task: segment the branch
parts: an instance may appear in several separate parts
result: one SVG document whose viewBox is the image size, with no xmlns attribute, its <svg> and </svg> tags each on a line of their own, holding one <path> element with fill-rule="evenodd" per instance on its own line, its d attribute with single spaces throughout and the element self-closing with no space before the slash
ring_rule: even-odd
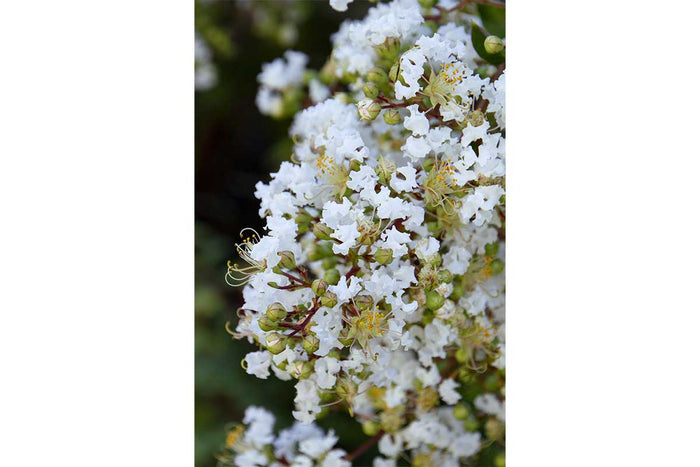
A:
<svg viewBox="0 0 700 467">
<path fill-rule="evenodd" d="M 366 441 L 351 453 L 345 456 L 345 460 L 351 461 L 360 456 L 375 444 L 377 443 L 379 439 L 383 436 L 384 432 L 385 431 L 381 430 L 376 435 Z"/>
</svg>

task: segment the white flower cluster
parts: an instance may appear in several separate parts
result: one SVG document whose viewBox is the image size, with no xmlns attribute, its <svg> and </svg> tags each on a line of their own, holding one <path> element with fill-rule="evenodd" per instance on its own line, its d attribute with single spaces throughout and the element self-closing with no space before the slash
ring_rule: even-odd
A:
<svg viewBox="0 0 700 467">
<path fill-rule="evenodd" d="M 320 73 L 305 72 L 321 82 L 326 95 L 308 100 L 308 106 L 297 113 L 289 131 L 295 146 L 292 162 L 284 162 L 269 182 L 255 185 L 267 231 L 264 237 L 252 232 L 237 248 L 246 265 L 230 265 L 226 280 L 235 285 L 245 284 L 235 335 L 260 347 L 246 356 L 242 364 L 248 373 L 264 380 L 272 373 L 281 380 L 297 379 L 294 418 L 307 425 L 331 410 L 344 410 L 361 423 L 366 434 L 377 437 L 381 457 L 373 465 L 392 466 L 400 456 L 410 456 L 414 465 L 458 465 L 490 444 L 503 442 L 505 329 L 504 324 L 505 115 L 503 67 L 484 66 L 480 75 L 474 68 L 486 64 L 476 53 L 469 33 L 474 11 L 451 10 L 448 23 L 428 26 L 424 18 L 446 10 L 422 7 L 414 0 L 396 0 L 372 8 L 364 20 L 345 22 L 334 38 L 334 52 Z M 302 84 L 306 58 L 289 51 L 285 57 L 263 67 L 258 103 L 262 111 L 274 114 L 269 96 Z"/>
<path fill-rule="evenodd" d="M 220 463 L 245 467 L 269 466 L 276 467 L 288 466 L 299 467 L 310 467 L 316 465 L 323 467 L 346 467 L 352 465 L 345 459 L 346 453 L 340 449 L 333 449 L 338 439 L 332 430 L 327 433 L 314 424 L 308 425 L 297 423 L 290 428 L 281 431 L 277 437 L 274 433 L 275 417 L 265 409 L 253 406 L 246 409 L 243 425 L 237 425 L 229 431 L 225 444 L 225 451 L 218 455 Z"/>
</svg>

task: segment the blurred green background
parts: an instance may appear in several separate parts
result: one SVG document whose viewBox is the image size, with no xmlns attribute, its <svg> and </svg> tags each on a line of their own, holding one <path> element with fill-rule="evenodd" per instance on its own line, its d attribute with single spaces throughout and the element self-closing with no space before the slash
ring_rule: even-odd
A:
<svg viewBox="0 0 700 467">
<path fill-rule="evenodd" d="M 201 467 L 216 466 L 215 455 L 224 441 L 227 424 L 241 421 L 248 405 L 261 405 L 276 413 L 278 429 L 291 425 L 294 393 L 293 382 L 282 382 L 272 377 L 263 381 L 244 373 L 239 362 L 253 346 L 243 341 L 234 341 L 224 328 L 227 321 L 236 322 L 235 311 L 242 303 L 240 290 L 227 286 L 224 280 L 227 259 L 237 260 L 234 245 L 242 228 L 251 226 L 261 232 L 264 224 L 258 215 L 259 202 L 254 197 L 254 185 L 259 180 L 269 181 L 269 172 L 277 171 L 281 161 L 289 158 L 292 146 L 287 134 L 289 120 L 277 121 L 261 115 L 256 108 L 257 77 L 262 64 L 282 55 L 287 48 L 302 51 L 310 56 L 309 67 L 319 69 L 331 52 L 330 36 L 347 17 L 363 17 L 371 4 L 365 1 L 355 1 L 348 12 L 340 13 L 331 9 L 326 0 L 274 1 L 211 1 L 195 3 L 195 28 L 197 36 L 206 44 L 207 51 L 203 61 L 200 53 L 195 67 L 215 69 L 215 78 L 208 77 L 195 93 L 195 465 Z M 350 452 L 366 439 L 357 425 L 346 416 L 334 414 L 321 421 L 321 425 L 334 428 L 341 438 L 340 445 Z M 373 455 L 372 451 L 356 460 L 356 465 L 368 465 Z"/>
</svg>

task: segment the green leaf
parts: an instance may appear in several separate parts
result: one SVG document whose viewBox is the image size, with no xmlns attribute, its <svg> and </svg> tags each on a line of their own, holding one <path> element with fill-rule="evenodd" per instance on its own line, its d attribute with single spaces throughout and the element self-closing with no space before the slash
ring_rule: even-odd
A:
<svg viewBox="0 0 700 467">
<path fill-rule="evenodd" d="M 490 5 L 478 4 L 477 7 L 485 29 L 487 30 L 489 34 L 495 35 L 501 38 L 506 38 L 505 15 L 505 8 L 500 8 Z"/>
<path fill-rule="evenodd" d="M 479 56 L 488 62 L 494 65 L 499 65 L 505 61 L 505 54 L 503 51 L 497 54 L 491 54 L 487 53 L 484 47 L 484 43 L 486 36 L 484 32 L 476 23 L 472 22 L 471 33 L 472 43 Z"/>
</svg>

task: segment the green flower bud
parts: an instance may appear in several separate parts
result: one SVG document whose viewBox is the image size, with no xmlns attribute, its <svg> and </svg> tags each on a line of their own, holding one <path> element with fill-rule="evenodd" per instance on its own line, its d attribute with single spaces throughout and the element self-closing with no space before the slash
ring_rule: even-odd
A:
<svg viewBox="0 0 700 467">
<path fill-rule="evenodd" d="M 357 109 L 361 120 L 370 121 L 375 119 L 381 111 L 381 107 L 379 103 L 370 99 L 362 99 L 357 105 Z"/>
<path fill-rule="evenodd" d="M 327 284 L 336 285 L 337 285 L 340 279 L 340 272 L 335 268 L 327 270 L 326 270 L 324 274 L 324 279 Z"/>
<path fill-rule="evenodd" d="M 362 165 L 361 161 L 356 159 L 354 159 L 350 162 L 349 167 L 350 171 L 359 171 Z"/>
<path fill-rule="evenodd" d="M 438 280 L 442 283 L 449 283 L 452 281 L 453 277 L 452 273 L 448 270 L 444 269 L 438 272 Z"/>
<path fill-rule="evenodd" d="M 470 417 L 463 421 L 464 430 L 470 432 L 474 432 L 478 430 L 479 428 L 479 423 L 477 419 L 473 417 Z"/>
<path fill-rule="evenodd" d="M 312 334 L 309 334 L 304 337 L 302 344 L 303 348 L 308 354 L 312 354 L 319 349 L 320 342 L 319 338 Z"/>
<path fill-rule="evenodd" d="M 491 35 L 487 37 L 484 41 L 484 47 L 487 53 L 492 54 L 496 54 L 500 52 L 504 49 L 504 45 L 502 41 L 499 37 Z"/>
<path fill-rule="evenodd" d="M 400 113 L 397 109 L 388 109 L 384 114 L 384 120 L 387 124 L 391 125 L 395 125 L 401 122 L 402 120 Z"/>
<path fill-rule="evenodd" d="M 379 432 L 381 428 L 379 424 L 373 421 L 369 420 L 366 421 L 362 423 L 362 429 L 365 435 L 370 436 L 374 436 Z"/>
<path fill-rule="evenodd" d="M 285 350 L 286 346 L 286 338 L 277 332 L 274 332 L 267 335 L 266 340 L 266 347 L 271 353 L 276 355 L 280 353 Z"/>
<path fill-rule="evenodd" d="M 356 328 L 352 327 L 347 330 L 347 332 L 345 336 L 339 336 L 339 340 L 345 347 L 352 345 L 355 340 L 356 334 Z"/>
<path fill-rule="evenodd" d="M 456 404 L 453 410 L 453 415 L 459 420 L 464 420 L 468 417 L 470 412 L 467 406 L 463 404 Z"/>
<path fill-rule="evenodd" d="M 388 74 L 388 79 L 393 83 L 397 81 L 399 70 L 399 61 L 397 60 L 391 67 Z"/>
<path fill-rule="evenodd" d="M 313 229 L 313 233 L 318 239 L 323 240 L 331 240 L 330 234 L 334 231 L 332 229 L 322 222 L 319 222 L 314 225 Z"/>
<path fill-rule="evenodd" d="M 338 259 L 334 256 L 332 257 L 328 257 L 323 259 L 322 262 L 322 266 L 324 270 L 334 268 L 337 263 Z"/>
<path fill-rule="evenodd" d="M 335 306 L 337 303 L 337 297 L 335 293 L 331 292 L 326 292 L 321 298 L 321 304 L 325 307 L 331 308 Z"/>
<path fill-rule="evenodd" d="M 494 465 L 494 467 L 505 467 L 506 465 L 506 458 L 504 453 L 501 453 L 496 456 L 495 456 L 493 461 Z"/>
<path fill-rule="evenodd" d="M 296 264 L 294 254 L 290 251 L 283 251 L 276 254 L 281 257 L 279 264 L 282 267 L 288 269 L 296 269 Z"/>
<path fill-rule="evenodd" d="M 377 97 L 379 90 L 378 86 L 374 83 L 373 82 L 369 82 L 364 84 L 363 88 L 363 92 L 367 98 L 373 99 Z"/>
<path fill-rule="evenodd" d="M 436 4 L 437 2 L 437 0 L 418 0 L 419 5 L 425 8 L 430 8 Z"/>
<path fill-rule="evenodd" d="M 498 253 L 499 249 L 499 243 L 497 242 L 492 242 L 494 243 L 487 244 L 485 247 L 485 254 L 488 256 L 494 256 Z"/>
<path fill-rule="evenodd" d="M 455 301 L 459 300 L 462 296 L 463 297 L 466 292 L 466 290 L 464 284 L 460 283 L 455 283 L 453 289 L 452 293 L 451 293 L 449 298 Z"/>
<path fill-rule="evenodd" d="M 306 379 L 312 374 L 314 369 L 313 364 L 309 361 L 300 361 L 298 360 L 293 362 L 290 370 L 290 374 L 297 379 Z"/>
<path fill-rule="evenodd" d="M 319 279 L 317 279 L 313 281 L 311 286 L 312 290 L 316 296 L 320 297 L 321 296 L 325 293 L 328 288 L 329 284 L 325 280 Z"/>
<path fill-rule="evenodd" d="M 258 319 L 258 324 L 260 328 L 264 331 L 268 332 L 277 329 L 277 323 L 272 320 L 266 316 L 263 316 Z"/>
<path fill-rule="evenodd" d="M 357 307 L 361 310 L 365 310 L 370 309 L 374 305 L 374 301 L 372 297 L 368 295 L 358 295 L 354 300 Z"/>
<path fill-rule="evenodd" d="M 501 260 L 497 258 L 492 261 L 490 265 L 491 267 L 491 271 L 492 275 L 497 275 L 503 272 L 505 266 L 502 260 Z"/>
<path fill-rule="evenodd" d="M 373 256 L 376 261 L 381 265 L 385 265 L 393 261 L 393 251 L 389 249 L 383 248 L 379 248 Z"/>
<path fill-rule="evenodd" d="M 313 245 L 310 252 L 308 256 L 309 260 L 314 261 L 320 260 L 327 257 L 332 257 L 334 254 L 332 250 L 332 244 L 329 242 L 324 242 Z"/>
<path fill-rule="evenodd" d="M 387 82 L 387 74 L 385 70 L 379 67 L 373 67 L 367 74 L 367 79 L 371 82 L 377 84 L 381 84 Z"/>
<path fill-rule="evenodd" d="M 305 211 L 300 211 L 295 218 L 295 222 L 299 225 L 304 224 L 309 224 L 313 219 L 313 218 L 309 213 Z"/>
<path fill-rule="evenodd" d="M 285 318 L 287 314 L 287 312 L 283 305 L 279 303 L 273 303 L 267 308 L 266 315 L 269 320 L 273 322 L 279 321 Z"/>
<path fill-rule="evenodd" d="M 468 358 L 468 354 L 466 350 L 466 349 L 461 347 L 456 351 L 455 356 L 456 359 L 458 363 L 464 363 L 466 362 Z"/>
<path fill-rule="evenodd" d="M 430 309 L 434 311 L 442 307 L 445 301 L 445 298 L 437 292 L 433 290 L 427 293 L 426 298 L 426 306 Z"/>
</svg>

